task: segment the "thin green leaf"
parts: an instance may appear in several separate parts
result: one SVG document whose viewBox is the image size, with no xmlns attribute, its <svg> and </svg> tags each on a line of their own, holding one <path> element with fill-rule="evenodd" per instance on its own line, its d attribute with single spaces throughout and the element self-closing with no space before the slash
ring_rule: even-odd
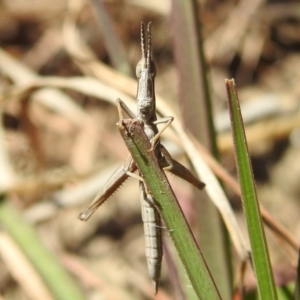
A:
<svg viewBox="0 0 300 300">
<path fill-rule="evenodd" d="M 52 254 L 41 242 L 34 229 L 27 223 L 24 220 L 19 212 L 11 206 L 2 194 L 0 197 L 0 223 L 7 232 L 16 242 L 19 246 L 21 250 L 27 257 L 31 263 L 36 269 L 47 286 L 54 299 L 61 300 L 81 300 L 85 299 L 83 295 L 71 278 Z"/>
<path fill-rule="evenodd" d="M 214 137 L 213 124 L 211 111 L 211 105 L 207 74 L 207 70 L 203 52 L 201 33 L 200 30 L 201 28 L 199 20 L 199 7 L 196 0 L 172 0 L 172 23 L 171 23 L 174 39 L 174 53 L 178 70 L 179 80 L 179 97 L 182 114 L 185 125 L 194 136 L 204 144 L 207 148 L 215 150 L 215 145 L 211 144 Z"/>
<path fill-rule="evenodd" d="M 96 17 L 97 22 L 99 26 L 102 31 L 103 36 L 106 47 L 113 66 L 119 71 L 124 74 L 128 75 L 132 75 L 132 70 L 128 61 L 126 57 L 124 49 L 113 27 L 113 23 L 102 0 L 90 0 L 94 10 Z"/>
<path fill-rule="evenodd" d="M 147 152 L 151 147 L 148 139 L 145 134 L 141 125 L 137 120 L 129 119 L 125 119 L 122 123 L 118 123 L 119 130 L 148 187 L 150 192 L 156 201 L 157 205 L 180 257 L 185 267 L 193 287 L 199 299 L 221 299 L 217 289 L 206 265 L 203 257 L 196 243 L 179 205 L 166 176 L 160 167 L 156 157 L 153 151 Z"/>
<path fill-rule="evenodd" d="M 252 252 L 254 270 L 256 275 L 259 295 L 260 295 L 260 299 L 269 300 L 276 300 L 277 296 L 269 256 L 267 245 L 260 212 L 253 175 L 252 168 L 249 156 L 242 118 L 240 110 L 239 102 L 234 80 L 226 80 L 226 84 L 233 139 L 235 148 L 235 153 L 238 175 L 240 183 L 244 208 L 248 229 Z"/>
<path fill-rule="evenodd" d="M 277 287 L 277 291 L 278 299 L 283 300 L 300 299 L 298 298 L 293 298 L 293 292 L 295 287 L 294 284 L 285 284 L 287 285 Z"/>
<path fill-rule="evenodd" d="M 172 20 L 171 25 L 173 30 L 174 52 L 179 79 L 179 99 L 183 123 L 186 129 L 190 132 L 217 158 L 216 136 L 213 122 L 211 98 L 208 80 L 208 74 L 203 47 L 203 41 L 201 31 L 201 20 L 199 20 L 199 3 L 195 0 L 172 0 Z M 205 194 L 199 195 L 199 192 L 195 192 L 195 199 L 201 197 L 201 203 L 197 207 L 199 219 L 199 240 L 202 245 L 202 250 L 208 265 L 224 298 L 230 299 L 232 294 L 232 287 L 233 283 L 232 274 L 232 258 L 229 238 L 224 225 L 217 209 Z M 205 214 L 200 213 L 205 210 Z"/>
<path fill-rule="evenodd" d="M 298 254 L 298 258 L 297 273 L 295 285 L 294 299 L 296 300 L 300 300 L 300 250 L 299 248 Z"/>
</svg>

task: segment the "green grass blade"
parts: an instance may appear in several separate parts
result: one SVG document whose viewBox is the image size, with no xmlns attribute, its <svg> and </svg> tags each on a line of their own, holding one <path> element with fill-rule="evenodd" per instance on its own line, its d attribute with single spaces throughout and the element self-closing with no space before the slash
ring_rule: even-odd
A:
<svg viewBox="0 0 300 300">
<path fill-rule="evenodd" d="M 215 151 L 214 138 L 215 133 L 213 127 L 213 122 L 211 110 L 211 102 L 207 74 L 207 70 L 203 52 L 203 44 L 200 30 L 201 26 L 199 20 L 199 7 L 196 0 L 174 0 L 172 3 L 172 20 L 171 24 L 173 33 L 174 47 L 174 52 L 179 79 L 178 82 L 180 107 L 181 107 L 184 124 L 195 137 L 199 140 L 210 150 Z"/>
<path fill-rule="evenodd" d="M 3 195 L 0 195 L 0 223 L 7 232 L 15 241 L 37 271 L 48 288 L 54 299 L 61 300 L 83 300 L 84 297 L 80 290 L 57 260 L 41 242 L 38 236 L 32 227 L 24 221 L 20 213 L 10 205 Z"/>
<path fill-rule="evenodd" d="M 234 80 L 226 80 L 226 85 L 233 138 L 235 149 L 235 153 L 237 168 L 242 194 L 243 203 L 252 251 L 253 264 L 256 276 L 260 299 L 269 300 L 276 300 L 277 298 L 276 290 L 270 262 L 269 255 L 258 202 L 251 164 L 249 156 L 244 128 L 240 109 L 239 102 Z"/>
<path fill-rule="evenodd" d="M 295 287 L 294 284 L 286 284 L 286 285 L 278 287 L 277 286 L 277 291 L 278 299 L 283 300 L 300 299 L 298 298 L 293 297 L 293 292 Z"/>
<path fill-rule="evenodd" d="M 151 146 L 146 136 L 140 123 L 136 120 L 130 119 L 125 119 L 122 124 L 118 123 L 119 130 L 148 187 L 155 200 L 167 227 L 170 235 L 177 250 L 180 258 L 184 265 L 193 287 L 199 299 L 220 299 L 220 296 L 208 269 L 181 210 L 167 178 L 161 168 L 154 153 L 147 151 Z"/>
<path fill-rule="evenodd" d="M 296 300 L 300 300 L 300 250 L 299 248 L 298 255 L 298 259 L 297 270 L 295 286 L 294 299 Z"/>
<path fill-rule="evenodd" d="M 106 8 L 106 6 L 102 0 L 90 0 L 95 13 L 97 23 L 103 35 L 103 37 L 108 54 L 112 64 L 118 71 L 129 76 L 133 73 L 129 63 L 126 56 L 124 48 L 117 35 L 115 31 L 113 26 L 113 22 Z"/>
<path fill-rule="evenodd" d="M 200 4 L 195 0 L 172 0 L 171 23 L 173 34 L 174 53 L 178 77 L 178 83 L 179 99 L 182 118 L 183 123 L 186 129 L 190 132 L 216 157 L 218 157 L 216 142 L 216 136 L 213 121 L 212 104 L 208 76 L 208 69 L 205 59 L 204 46 L 201 29 L 201 23 Z M 198 239 L 202 246 L 202 251 L 205 257 L 206 261 L 222 295 L 226 299 L 231 299 L 233 282 L 231 249 L 229 238 L 224 225 L 217 209 L 205 194 L 201 194 L 195 190 L 195 199 L 202 199 L 196 203 L 198 215 Z M 201 213 L 205 210 L 205 214 Z"/>
</svg>

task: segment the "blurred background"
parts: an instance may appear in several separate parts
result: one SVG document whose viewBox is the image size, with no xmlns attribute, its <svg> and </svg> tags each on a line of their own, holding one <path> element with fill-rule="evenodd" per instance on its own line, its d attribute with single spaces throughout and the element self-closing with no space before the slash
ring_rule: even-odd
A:
<svg viewBox="0 0 300 300">
<path fill-rule="evenodd" d="M 0 5 L 0 109 L 1 117 L 0 140 L 0 191 L 8 204 L 22 216 L 23 221 L 38 233 L 38 237 L 68 272 L 84 295 L 84 299 L 153 299 L 151 282 L 148 277 L 144 251 L 144 241 L 140 210 L 138 180 L 130 179 L 98 210 L 88 222 L 80 222 L 77 217 L 89 204 L 116 168 L 126 160 L 128 152 L 115 126 L 118 116 L 114 100 L 119 97 L 126 102 L 132 100 L 136 92 L 135 66 L 141 57 L 140 44 L 140 22 L 152 21 L 153 57 L 157 65 L 156 92 L 174 111 L 175 122 L 182 122 L 184 115 L 196 109 L 195 105 L 186 106 L 181 81 L 193 82 L 193 69 L 188 76 L 182 76 L 179 66 L 190 54 L 188 40 L 194 36 L 185 36 L 178 30 L 180 13 L 176 1 L 60 0 L 1 0 Z M 298 239 L 300 228 L 299 218 L 300 174 L 300 114 L 299 107 L 300 85 L 300 5 L 298 1 L 233 1 L 194 1 L 197 31 L 202 33 L 203 48 L 217 140 L 221 163 L 226 170 L 236 177 L 235 165 L 226 100 L 224 78 L 235 78 L 242 107 L 259 199 L 278 222 L 282 224 Z M 28 288 L 29 271 L 20 257 L 14 253 L 17 243 L 9 244 L 10 235 L 2 228 L 0 240 L 0 299 L 47 299 L 30 293 L 35 288 L 37 294 L 42 293 L 38 284 Z M 296 255 L 268 232 L 276 283 L 285 284 L 295 276 Z M 170 181 L 192 228 L 197 232 L 197 224 L 202 212 L 195 213 L 193 188 L 171 175 Z M 155 299 L 174 299 L 174 289 L 169 281 L 168 269 L 163 262 L 161 288 Z M 178 141 L 170 143 L 167 129 L 165 146 L 185 165 L 190 166 Z M 245 227 L 240 199 L 229 188 L 225 188 L 241 226 Z M 251 274 L 245 280 L 246 288 L 254 288 L 254 280 Z M 164 240 L 174 252 L 166 229 Z M 0 215 L 1 223 L 8 216 L 5 210 Z M 180 51 L 180 45 L 187 48 L 185 52 Z"/>
</svg>

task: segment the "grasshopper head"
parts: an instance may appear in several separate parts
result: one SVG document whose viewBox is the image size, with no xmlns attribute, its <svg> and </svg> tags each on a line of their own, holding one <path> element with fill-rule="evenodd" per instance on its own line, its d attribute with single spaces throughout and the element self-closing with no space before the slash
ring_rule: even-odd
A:
<svg viewBox="0 0 300 300">
<path fill-rule="evenodd" d="M 136 75 L 139 80 L 142 76 L 142 72 L 145 70 L 148 70 L 148 75 L 152 77 L 154 79 L 156 75 L 156 66 L 153 60 L 152 59 L 151 52 L 152 48 L 151 29 L 151 22 L 149 22 L 147 28 L 147 43 L 146 45 L 145 32 L 144 25 L 145 24 L 141 23 L 141 44 L 142 58 L 138 63 L 136 69 Z"/>
</svg>

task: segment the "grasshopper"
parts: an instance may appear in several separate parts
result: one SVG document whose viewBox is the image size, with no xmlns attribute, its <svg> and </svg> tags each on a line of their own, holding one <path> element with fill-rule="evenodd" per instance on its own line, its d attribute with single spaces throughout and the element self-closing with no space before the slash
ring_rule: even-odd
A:
<svg viewBox="0 0 300 300">
<path fill-rule="evenodd" d="M 121 99 L 117 99 L 117 106 L 119 114 L 120 124 L 123 119 L 123 111 L 131 118 L 142 121 L 144 131 L 151 144 L 151 148 L 147 151 L 154 151 L 157 158 L 162 169 L 169 171 L 175 175 L 189 182 L 199 189 L 203 188 L 205 184 L 198 180 L 188 169 L 172 158 L 168 151 L 160 142 L 160 136 L 165 129 L 170 125 L 174 118 L 168 117 L 157 119 L 156 113 L 155 90 L 155 85 L 156 67 L 151 55 L 152 50 L 151 23 L 148 23 L 147 30 L 147 42 L 144 25 L 145 24 L 141 23 L 141 47 L 142 57 L 136 68 L 136 75 L 138 80 L 137 93 L 137 116 L 135 116 Z M 144 225 L 146 256 L 150 278 L 153 280 L 154 292 L 157 293 L 160 275 L 163 252 L 162 247 L 162 227 L 160 214 L 156 206 L 155 201 L 152 196 L 148 191 L 147 187 L 142 178 L 134 173 L 138 169 L 131 156 L 121 167 L 116 170 L 108 180 L 103 189 L 97 194 L 95 198 L 87 209 L 78 216 L 80 220 L 87 221 L 100 205 L 110 197 L 122 184 L 129 176 L 133 177 L 137 177 L 140 181 L 139 185 L 142 211 L 142 218 Z M 157 124 L 166 124 L 159 132 Z"/>
</svg>

